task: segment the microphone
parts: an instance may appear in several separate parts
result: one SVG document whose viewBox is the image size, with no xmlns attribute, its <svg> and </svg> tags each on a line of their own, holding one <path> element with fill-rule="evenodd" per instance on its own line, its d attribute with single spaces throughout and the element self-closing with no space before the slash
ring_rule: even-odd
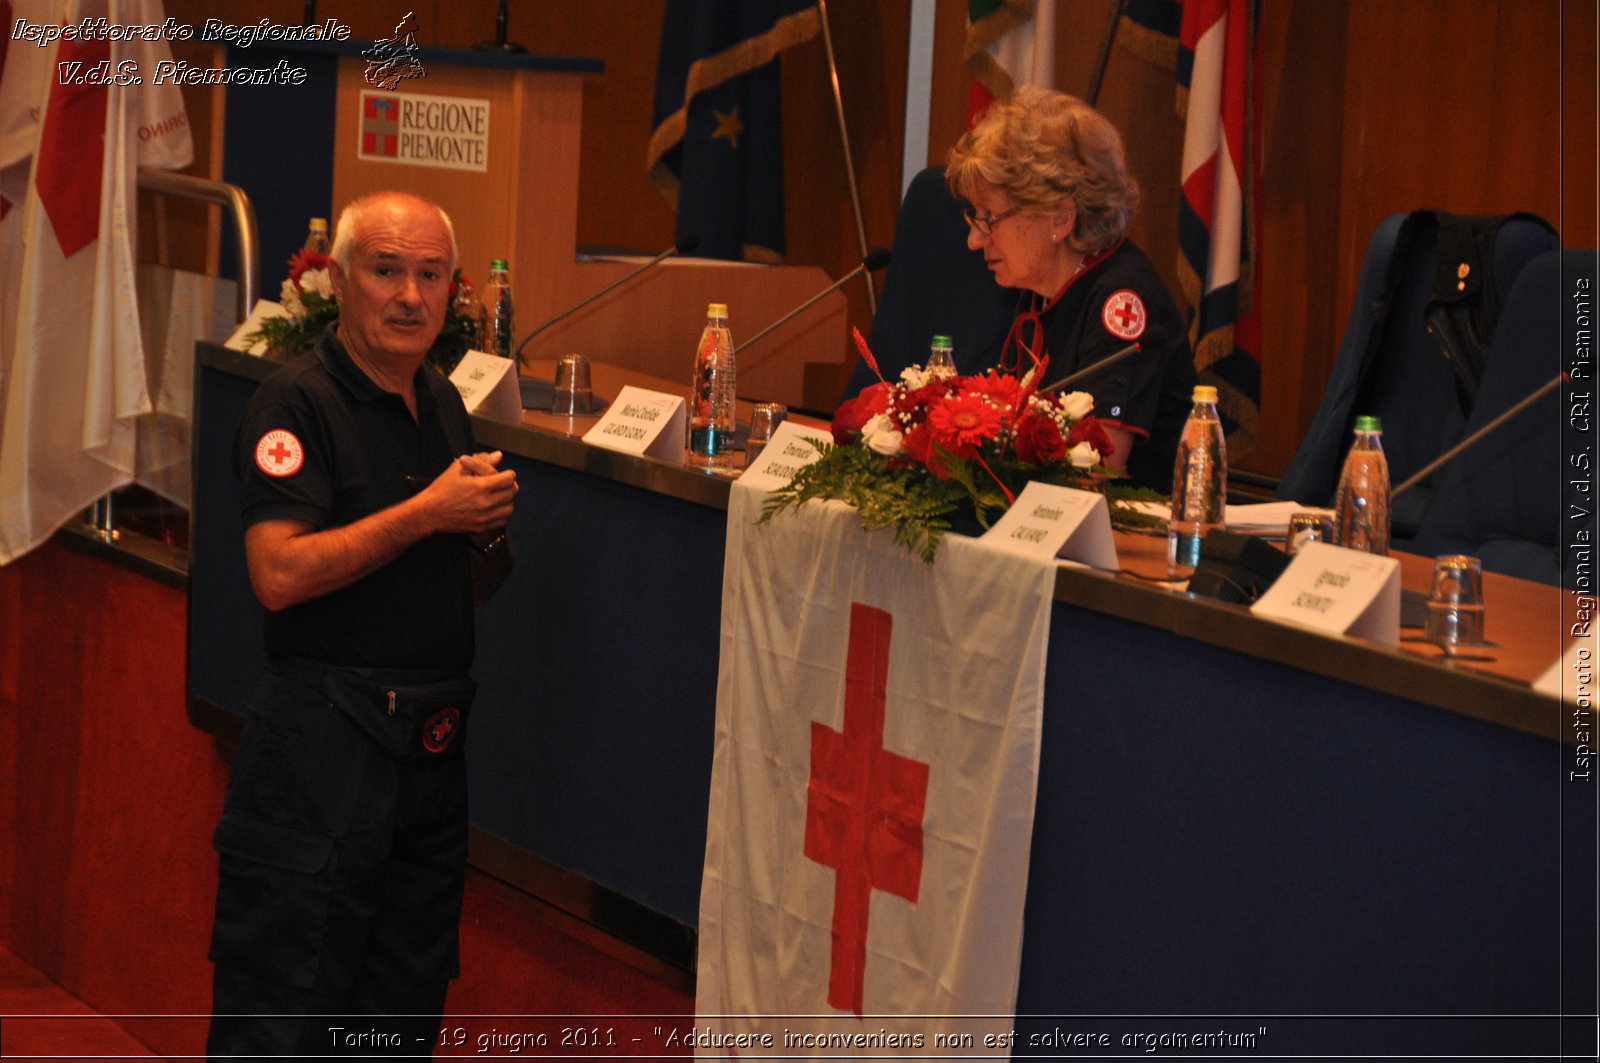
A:
<svg viewBox="0 0 1600 1063">
<path fill-rule="evenodd" d="M 735 356 L 743 353 L 761 339 L 845 284 L 855 277 L 865 272 L 874 272 L 887 266 L 892 258 L 889 250 L 880 246 L 871 249 L 857 266 L 821 291 L 749 338 L 735 348 Z"/>
<path fill-rule="evenodd" d="M 671 256 L 688 254 L 698 247 L 700 242 L 700 235 L 690 232 L 678 237 L 674 244 L 649 260 L 621 277 L 605 285 L 589 296 L 543 323 L 527 335 L 517 346 L 514 358 L 520 362 L 522 351 L 533 338 L 569 316 L 631 280 Z"/>
<path fill-rule="evenodd" d="M 1557 387 L 1569 377 L 1563 372 L 1558 374 L 1539 388 L 1494 418 L 1478 430 L 1420 469 L 1392 490 L 1390 496 L 1391 501 L 1418 484 L 1432 474 L 1451 462 L 1468 449 L 1481 441 Z"/>
<path fill-rule="evenodd" d="M 1045 387 L 1038 389 L 1038 393 L 1043 394 L 1055 391 L 1094 375 L 1133 355 L 1143 349 L 1139 342 L 1129 344 L 1106 357 Z M 1155 330 L 1151 330 L 1152 336 Z"/>
</svg>

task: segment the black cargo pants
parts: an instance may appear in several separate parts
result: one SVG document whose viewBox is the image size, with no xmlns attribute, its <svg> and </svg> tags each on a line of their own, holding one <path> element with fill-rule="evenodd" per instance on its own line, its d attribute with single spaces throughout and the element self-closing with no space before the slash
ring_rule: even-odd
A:
<svg viewBox="0 0 1600 1063">
<path fill-rule="evenodd" d="M 467 793 L 461 741 L 427 758 L 398 758 L 383 749 L 318 689 L 267 672 L 251 704 L 214 843 L 220 858 L 219 888 L 210 957 L 215 965 L 213 1015 L 207 1048 L 209 1057 L 321 1057 L 341 1059 L 378 1055 L 427 1056 L 437 1035 L 448 983 L 459 971 L 457 934 L 462 903 L 467 837 Z"/>
</svg>

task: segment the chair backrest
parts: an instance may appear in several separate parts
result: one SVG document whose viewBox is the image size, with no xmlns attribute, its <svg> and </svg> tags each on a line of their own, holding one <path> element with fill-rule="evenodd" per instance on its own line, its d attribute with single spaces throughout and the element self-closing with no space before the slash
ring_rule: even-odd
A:
<svg viewBox="0 0 1600 1063">
<path fill-rule="evenodd" d="M 968 229 L 962 214 L 962 204 L 947 190 L 942 167 L 929 167 L 915 177 L 908 188 L 898 217 L 891 262 L 868 342 L 884 376 L 893 381 L 905 366 L 925 361 L 933 334 L 952 336 L 957 370 L 965 374 L 996 362 L 1016 309 L 1017 292 L 997 285 L 981 254 L 966 247 Z M 864 363 L 856 364 L 842 398 L 849 398 L 877 379 Z"/>
<path fill-rule="evenodd" d="M 1316 505 L 1331 504 L 1356 415 L 1373 414 L 1383 418 L 1383 444 L 1394 482 L 1399 482 L 1433 460 L 1461 438 L 1466 418 L 1458 393 L 1456 373 L 1428 333 L 1425 311 L 1434 293 L 1439 263 L 1432 219 L 1409 223 L 1410 213 L 1397 213 L 1382 221 L 1370 242 L 1344 336 L 1323 400 L 1304 441 L 1279 485 L 1278 496 Z M 1540 220 L 1515 217 L 1501 225 L 1495 238 L 1490 296 L 1501 303 L 1528 259 L 1557 246 L 1554 232 Z M 1416 527 L 1429 507 L 1435 477 L 1396 500 L 1393 518 L 1397 525 Z"/>
<path fill-rule="evenodd" d="M 1561 388 L 1557 388 L 1468 450 L 1438 474 L 1435 495 L 1412 548 L 1423 554 L 1468 553 L 1479 557 L 1487 570 L 1558 585 L 1561 569 Z M 1479 397 L 1464 430 L 1469 435 L 1554 378 L 1563 369 L 1562 351 L 1577 349 L 1579 316 L 1563 305 L 1564 294 L 1596 290 L 1596 250 L 1557 250 L 1536 257 L 1521 272 L 1506 299 Z"/>
</svg>

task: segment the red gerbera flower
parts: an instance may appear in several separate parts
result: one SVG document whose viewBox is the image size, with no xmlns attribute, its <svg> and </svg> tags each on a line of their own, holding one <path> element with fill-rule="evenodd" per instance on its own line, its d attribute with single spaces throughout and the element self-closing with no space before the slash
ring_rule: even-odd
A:
<svg viewBox="0 0 1600 1063">
<path fill-rule="evenodd" d="M 995 437 L 1000 430 L 1002 420 L 1000 410 L 980 395 L 969 393 L 951 396 L 930 405 L 928 419 L 934 441 L 948 450 L 956 451 L 975 446 Z"/>
<path fill-rule="evenodd" d="M 1002 409 L 1015 409 L 1021 392 L 1021 383 L 1017 377 L 992 371 L 988 373 L 962 378 L 961 385 L 962 392 L 989 395 Z"/>
<path fill-rule="evenodd" d="M 302 275 L 309 270 L 326 269 L 329 261 L 329 254 L 317 251 L 303 249 L 294 253 L 289 260 L 289 277 L 297 286 Z"/>
</svg>

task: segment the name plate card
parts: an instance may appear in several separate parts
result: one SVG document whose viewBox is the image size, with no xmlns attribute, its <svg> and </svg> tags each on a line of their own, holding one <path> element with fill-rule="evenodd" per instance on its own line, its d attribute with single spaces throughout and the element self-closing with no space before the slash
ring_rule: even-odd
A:
<svg viewBox="0 0 1600 1063">
<path fill-rule="evenodd" d="M 768 492 L 776 490 L 788 484 L 801 469 L 817 460 L 821 454 L 806 437 L 827 439 L 831 436 L 828 428 L 803 426 L 787 420 L 780 423 L 754 463 L 746 468 L 739 478 L 740 482 Z"/>
<path fill-rule="evenodd" d="M 479 351 L 468 350 L 451 374 L 450 379 L 460 393 L 468 412 L 512 423 L 521 423 L 522 407 L 516 361 Z"/>
<path fill-rule="evenodd" d="M 281 304 L 270 300 L 258 299 L 245 321 L 239 324 L 223 345 L 228 348 L 258 356 L 266 355 L 268 349 L 267 340 L 259 339 L 251 343 L 246 341 L 245 337 L 261 328 L 264 322 L 271 319 L 286 317 L 288 313 Z"/>
<path fill-rule="evenodd" d="M 1029 482 L 1009 509 L 980 539 L 983 544 L 1004 551 L 1047 560 L 1059 558 L 1082 563 L 1098 569 L 1115 570 L 1119 567 L 1105 498 L 1101 493 L 1038 482 Z"/>
<path fill-rule="evenodd" d="M 684 398 L 633 386 L 624 386 L 595 425 L 582 438 L 585 443 L 599 447 L 682 464 L 684 455 L 686 415 Z"/>
<path fill-rule="evenodd" d="M 1250 609 L 1258 615 L 1332 633 L 1352 635 L 1393 647 L 1399 644 L 1400 568 L 1398 560 L 1313 541 L 1301 547 L 1286 570 Z"/>
</svg>

